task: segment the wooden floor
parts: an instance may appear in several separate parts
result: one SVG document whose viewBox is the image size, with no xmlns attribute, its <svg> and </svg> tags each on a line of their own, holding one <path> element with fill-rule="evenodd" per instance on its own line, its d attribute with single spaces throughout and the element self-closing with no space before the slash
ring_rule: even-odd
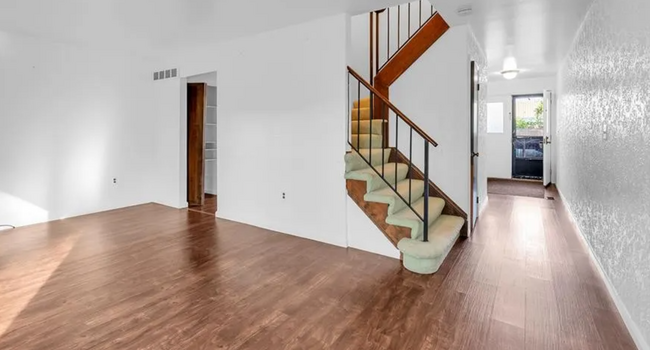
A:
<svg viewBox="0 0 650 350">
<path fill-rule="evenodd" d="M 200 212 L 206 214 L 213 215 L 213 217 L 217 210 L 217 197 L 216 195 L 208 194 L 206 192 L 204 202 L 205 203 L 201 206 L 193 206 L 189 208 L 188 209 L 192 211 Z"/>
<path fill-rule="evenodd" d="M 68 349 L 417 349 L 635 349 L 632 342 L 580 240 L 569 224 L 559 201 L 493 195 L 472 239 L 459 241 L 437 275 L 419 276 L 401 269 L 399 261 L 351 249 L 344 249 L 227 221 L 203 214 L 151 204 L 23 228 L 0 234 L 0 350 Z"/>
<path fill-rule="evenodd" d="M 493 194 L 530 197 L 539 198 L 546 198 L 546 191 L 545 187 L 541 181 L 513 179 L 501 179 L 489 178 L 487 183 L 488 183 L 487 189 L 489 194 Z"/>
</svg>

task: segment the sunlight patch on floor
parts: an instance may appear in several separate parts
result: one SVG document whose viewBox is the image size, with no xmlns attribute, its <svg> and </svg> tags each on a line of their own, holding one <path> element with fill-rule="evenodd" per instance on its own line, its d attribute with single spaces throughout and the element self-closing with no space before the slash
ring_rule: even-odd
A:
<svg viewBox="0 0 650 350">
<path fill-rule="evenodd" d="M 0 304 L 4 312 L 0 315 L 0 338 L 10 328 L 14 321 L 29 304 L 61 264 L 65 260 L 76 243 L 80 235 L 75 233 L 64 237 L 52 247 L 43 246 L 28 252 L 0 268 L 0 281 L 11 281 L 11 283 L 0 285 Z M 10 234 L 22 234 L 18 229 Z"/>
</svg>

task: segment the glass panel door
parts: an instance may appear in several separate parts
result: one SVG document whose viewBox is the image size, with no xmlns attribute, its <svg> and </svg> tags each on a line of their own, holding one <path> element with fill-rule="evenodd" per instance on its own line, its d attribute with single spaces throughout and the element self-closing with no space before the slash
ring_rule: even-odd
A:
<svg viewBox="0 0 650 350">
<path fill-rule="evenodd" d="M 512 174 L 513 178 L 536 179 L 542 179 L 543 173 L 543 163 L 544 155 L 543 148 L 544 126 L 544 115 L 543 95 L 513 96 L 513 157 Z"/>
</svg>

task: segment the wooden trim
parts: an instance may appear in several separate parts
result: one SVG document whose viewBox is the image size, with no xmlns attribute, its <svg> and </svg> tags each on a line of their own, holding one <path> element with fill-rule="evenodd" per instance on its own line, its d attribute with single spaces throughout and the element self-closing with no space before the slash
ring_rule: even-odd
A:
<svg viewBox="0 0 650 350">
<path fill-rule="evenodd" d="M 465 224 L 461 230 L 461 232 L 467 232 L 468 222 L 468 215 L 448 196 L 434 183 L 429 179 L 429 195 L 432 196 L 444 199 L 446 204 L 442 213 L 446 215 L 452 215 L 460 217 L 465 220 Z M 390 157 L 389 162 L 392 162 L 408 164 L 409 160 L 405 155 L 395 148 Z M 412 168 L 412 172 L 413 179 L 424 180 L 424 175 L 415 165 Z"/>
<path fill-rule="evenodd" d="M 395 247 L 402 238 L 411 238 L 411 229 L 404 227 L 391 225 L 386 222 L 388 208 L 387 204 L 371 202 L 366 202 L 364 199 L 367 189 L 367 185 L 365 181 L 357 180 L 346 180 L 346 186 L 348 194 L 359 207 L 371 220 L 375 225 Z"/>
<path fill-rule="evenodd" d="M 379 84 L 388 88 L 414 63 L 450 28 L 448 24 L 439 13 L 436 13 L 421 27 L 383 67 L 377 74 L 374 82 L 376 87 Z"/>
<path fill-rule="evenodd" d="M 348 71 L 363 85 L 374 95 L 379 98 L 382 102 L 402 119 L 405 123 L 411 127 L 422 137 L 429 142 L 436 148 L 439 144 L 434 140 L 413 122 L 376 89 L 367 82 L 357 73 L 350 67 L 348 65 Z"/>
<path fill-rule="evenodd" d="M 189 206 L 202 206 L 204 202 L 204 121 L 207 105 L 207 84 L 203 83 L 187 83 L 187 121 L 188 125 L 187 136 L 187 198 Z"/>
</svg>

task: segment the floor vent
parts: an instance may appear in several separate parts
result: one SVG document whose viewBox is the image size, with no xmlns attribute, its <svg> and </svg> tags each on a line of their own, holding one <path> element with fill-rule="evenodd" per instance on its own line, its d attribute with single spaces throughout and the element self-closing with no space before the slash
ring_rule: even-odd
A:
<svg viewBox="0 0 650 350">
<path fill-rule="evenodd" d="M 549 200 L 555 200 L 555 198 L 551 196 L 547 196 L 546 199 Z"/>
</svg>

